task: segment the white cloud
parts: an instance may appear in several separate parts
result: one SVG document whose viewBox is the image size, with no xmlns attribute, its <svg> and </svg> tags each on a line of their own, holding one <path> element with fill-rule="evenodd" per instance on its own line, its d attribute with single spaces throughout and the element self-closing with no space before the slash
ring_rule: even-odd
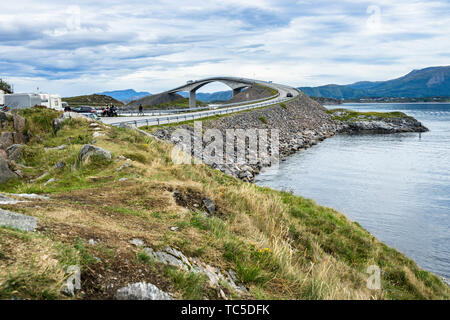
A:
<svg viewBox="0 0 450 320">
<path fill-rule="evenodd" d="M 436 65 L 448 65 L 450 22 L 450 4 L 446 1 L 383 1 L 281 1 L 260 0 L 248 2 L 238 1 L 154 1 L 147 3 L 135 0 L 124 2 L 119 0 L 101 1 L 82 0 L 68 6 L 56 0 L 33 1 L 17 0 L 0 12 L 0 77 L 6 77 L 15 84 L 16 90 L 24 91 L 33 90 L 38 86 L 44 90 L 70 95 L 125 88 L 158 92 L 177 86 L 187 80 L 217 75 L 232 75 L 265 79 L 297 86 L 333 83 L 347 83 L 362 80 L 380 80 L 401 76 L 412 69 Z M 213 86 L 204 89 L 214 90 Z"/>
</svg>

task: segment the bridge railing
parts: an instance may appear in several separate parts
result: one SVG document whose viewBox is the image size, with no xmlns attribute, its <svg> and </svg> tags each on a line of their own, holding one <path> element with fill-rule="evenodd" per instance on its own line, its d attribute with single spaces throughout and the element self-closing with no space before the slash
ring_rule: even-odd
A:
<svg viewBox="0 0 450 320">
<path fill-rule="evenodd" d="M 125 121 L 110 123 L 110 125 L 119 126 L 134 126 L 138 127 L 143 126 L 152 126 L 164 124 L 176 123 L 198 119 L 212 116 L 217 115 L 221 115 L 233 113 L 245 110 L 248 110 L 279 103 L 292 99 L 293 98 L 284 97 L 276 100 L 272 100 L 264 102 L 254 104 L 228 108 L 218 109 L 206 111 L 201 111 L 196 113 L 190 114 L 180 114 L 157 117 L 149 119 L 135 120 Z"/>
<path fill-rule="evenodd" d="M 120 116 L 138 116 L 143 114 L 145 116 L 161 116 L 165 114 L 171 114 L 182 113 L 200 111 L 209 109 L 209 107 L 199 107 L 195 108 L 191 108 L 175 109 L 151 110 L 143 110 L 143 112 L 135 111 L 119 111 L 118 114 Z"/>
</svg>

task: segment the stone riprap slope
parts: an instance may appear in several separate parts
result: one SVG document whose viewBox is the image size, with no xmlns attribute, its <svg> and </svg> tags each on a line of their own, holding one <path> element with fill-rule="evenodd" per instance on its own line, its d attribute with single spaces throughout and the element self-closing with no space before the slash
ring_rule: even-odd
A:
<svg viewBox="0 0 450 320">
<path fill-rule="evenodd" d="M 279 158 L 281 159 L 300 150 L 306 149 L 337 133 L 386 133 L 409 132 L 421 132 L 429 130 L 416 120 L 401 113 L 386 113 L 380 114 L 376 113 L 364 114 L 342 109 L 337 113 L 328 110 L 301 92 L 298 97 L 284 104 L 280 104 L 264 108 L 203 121 L 202 125 L 203 129 L 217 129 L 221 131 L 225 140 L 227 129 L 279 129 Z M 203 161 L 229 175 L 248 181 L 253 181 L 254 177 L 267 164 L 260 161 L 256 163 L 238 164 L 217 163 L 208 155 L 203 155 Z M 170 140 L 178 144 L 184 144 L 179 139 L 171 137 L 176 127 L 157 129 L 152 135 L 164 140 Z M 180 126 L 194 133 L 193 126 L 189 124 Z M 253 154 L 247 148 L 246 155 L 249 159 Z M 203 146 L 209 145 L 207 141 Z M 192 140 L 190 145 L 194 145 Z"/>
<path fill-rule="evenodd" d="M 329 137 L 340 131 L 343 126 L 339 123 L 332 120 L 326 109 L 316 102 L 311 100 L 305 94 L 301 94 L 298 98 L 292 100 L 284 104 L 271 106 L 266 108 L 236 114 L 229 116 L 202 122 L 203 129 L 216 129 L 220 130 L 225 138 L 227 129 L 266 129 L 271 130 L 275 129 L 279 130 L 279 155 L 281 159 L 299 150 L 308 148 Z M 252 181 L 254 177 L 266 164 L 260 161 L 256 163 L 249 163 L 241 165 L 235 164 L 224 164 L 212 163 L 212 167 L 216 168 L 227 174 L 237 177 L 247 181 Z M 153 134 L 157 137 L 164 140 L 171 140 L 173 131 L 177 128 L 172 127 L 156 130 Z M 181 127 L 192 132 L 194 130 L 192 125 L 184 125 Z M 212 162 L 205 154 L 203 159 L 207 164 Z M 247 157 L 252 156 L 247 149 Z M 172 142 L 183 143 L 179 141 Z"/>
</svg>

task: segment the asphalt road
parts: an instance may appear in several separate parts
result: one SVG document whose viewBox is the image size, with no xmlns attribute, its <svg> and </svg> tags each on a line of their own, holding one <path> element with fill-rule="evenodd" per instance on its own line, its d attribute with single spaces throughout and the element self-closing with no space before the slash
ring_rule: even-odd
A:
<svg viewBox="0 0 450 320">
<path fill-rule="evenodd" d="M 262 102 L 257 102 L 253 103 L 249 102 L 245 102 L 237 106 L 233 106 L 217 109 L 203 111 L 172 114 L 168 113 L 163 116 L 138 116 L 124 117 L 102 118 L 100 120 L 106 124 L 118 125 L 128 123 L 137 126 L 154 125 L 172 123 L 195 119 L 201 119 L 201 118 L 219 114 L 231 113 L 249 109 L 261 107 L 261 106 L 274 104 L 291 99 L 292 98 L 287 98 L 287 94 L 291 93 L 293 97 L 297 96 L 299 94 L 296 89 L 288 86 L 260 81 L 255 81 L 255 83 L 275 89 L 279 92 L 279 96 L 275 97 L 272 99 Z"/>
</svg>

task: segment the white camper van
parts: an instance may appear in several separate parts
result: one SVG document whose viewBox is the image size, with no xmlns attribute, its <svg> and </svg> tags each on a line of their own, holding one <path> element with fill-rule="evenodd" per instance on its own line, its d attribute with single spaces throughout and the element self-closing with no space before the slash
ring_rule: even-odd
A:
<svg viewBox="0 0 450 320">
<path fill-rule="evenodd" d="M 32 93 L 16 93 L 12 94 L 8 94 L 4 95 L 4 105 L 9 107 L 13 109 L 21 109 L 33 107 L 37 105 L 39 106 L 43 106 L 54 109 L 59 111 L 63 110 L 61 98 L 59 95 L 54 94 Z"/>
<path fill-rule="evenodd" d="M 53 94 L 46 94 L 42 93 L 40 94 L 39 94 L 41 98 L 41 104 L 42 106 L 46 106 L 47 108 L 51 108 L 56 110 L 61 111 L 63 110 L 61 98 L 59 95 Z"/>
<path fill-rule="evenodd" d="M 0 106 L 3 106 L 4 104 L 4 93 L 1 89 L 0 91 Z"/>
<path fill-rule="evenodd" d="M 12 94 L 6 94 L 4 97 L 4 105 L 9 107 L 13 109 L 21 109 L 28 108 L 32 107 L 36 105 L 41 105 L 41 98 L 39 94 L 31 93 L 16 93 Z"/>
</svg>

